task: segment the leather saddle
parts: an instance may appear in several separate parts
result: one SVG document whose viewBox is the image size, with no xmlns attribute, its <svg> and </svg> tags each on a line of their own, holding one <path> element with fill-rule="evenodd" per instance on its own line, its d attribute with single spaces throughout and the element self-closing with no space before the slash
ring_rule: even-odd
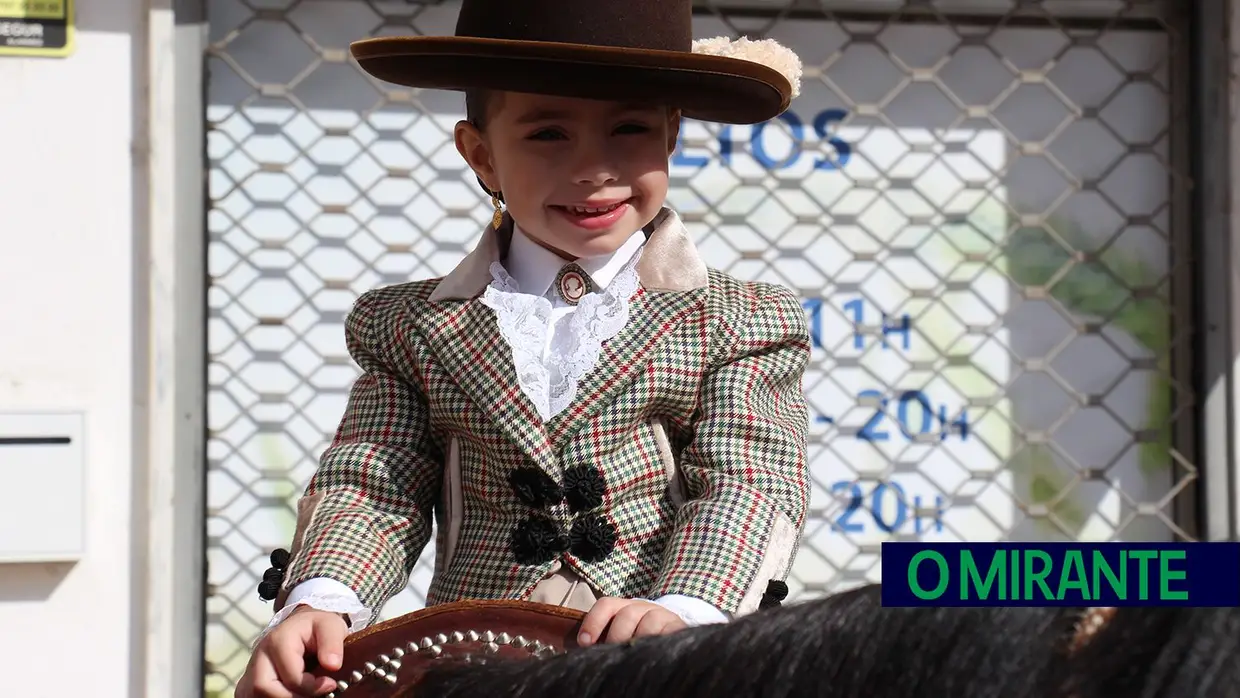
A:
<svg viewBox="0 0 1240 698">
<path fill-rule="evenodd" d="M 384 698 L 404 693 L 417 684 L 431 666 L 445 663 L 483 663 L 504 659 L 538 659 L 577 648 L 576 636 L 585 613 L 569 608 L 517 600 L 473 600 L 437 605 L 379 623 L 346 637 L 342 669 L 334 672 L 311 671 L 329 676 L 337 681 L 337 687 L 328 698 Z"/>
</svg>

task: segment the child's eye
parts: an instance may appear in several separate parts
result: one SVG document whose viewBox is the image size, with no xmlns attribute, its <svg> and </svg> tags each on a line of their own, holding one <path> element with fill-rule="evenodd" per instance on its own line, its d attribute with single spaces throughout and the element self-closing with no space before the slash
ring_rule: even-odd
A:
<svg viewBox="0 0 1240 698">
<path fill-rule="evenodd" d="M 528 140 L 539 141 L 561 140 L 565 137 L 560 131 L 553 129 L 542 129 L 528 136 Z"/>
<path fill-rule="evenodd" d="M 616 132 L 622 135 L 626 135 L 646 133 L 651 130 L 647 125 L 634 123 L 632 124 L 625 124 L 617 127 Z"/>
</svg>

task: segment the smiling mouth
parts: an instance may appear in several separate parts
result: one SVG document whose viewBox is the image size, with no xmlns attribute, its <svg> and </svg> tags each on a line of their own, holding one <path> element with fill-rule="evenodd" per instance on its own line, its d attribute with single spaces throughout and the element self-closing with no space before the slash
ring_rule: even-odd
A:
<svg viewBox="0 0 1240 698">
<path fill-rule="evenodd" d="M 592 207 L 582 206 L 555 206 L 574 215 L 583 216 L 600 215 L 608 213 L 624 205 L 628 200 L 618 202 L 605 206 L 596 206 Z"/>
<path fill-rule="evenodd" d="M 554 205 L 550 207 L 572 224 L 589 231 L 596 231 L 605 230 L 618 223 L 630 210 L 632 199 L 626 199 L 609 204 L 591 206 L 579 205 Z"/>
</svg>

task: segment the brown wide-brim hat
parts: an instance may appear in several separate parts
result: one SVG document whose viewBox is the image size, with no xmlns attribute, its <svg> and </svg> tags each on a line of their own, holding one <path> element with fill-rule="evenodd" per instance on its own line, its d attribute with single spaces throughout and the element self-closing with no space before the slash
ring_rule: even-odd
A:
<svg viewBox="0 0 1240 698">
<path fill-rule="evenodd" d="M 685 117 L 706 121 L 739 124 L 759 123 L 780 115 L 800 91 L 801 63 L 794 52 L 771 40 L 717 38 L 693 41 L 691 0 L 463 0 L 454 36 L 410 36 L 371 38 L 353 43 L 350 51 L 365 72 L 390 83 L 410 87 L 462 91 L 482 89 L 617 101 L 654 102 L 681 109 Z"/>
</svg>

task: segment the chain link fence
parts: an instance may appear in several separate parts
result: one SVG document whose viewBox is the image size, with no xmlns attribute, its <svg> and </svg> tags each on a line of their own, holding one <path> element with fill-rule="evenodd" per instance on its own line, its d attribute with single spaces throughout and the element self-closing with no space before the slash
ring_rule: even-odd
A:
<svg viewBox="0 0 1240 698">
<path fill-rule="evenodd" d="M 764 35 L 797 49 L 806 64 L 804 91 L 785 116 L 754 128 L 687 123 L 672 162 L 671 204 L 687 220 L 708 263 L 740 277 L 784 283 L 802 295 L 814 342 L 814 360 L 804 385 L 811 412 L 812 513 L 790 583 L 793 598 L 809 598 L 878 579 L 882 540 L 1168 540 L 1193 538 L 1191 418 L 1183 134 L 1186 42 L 1172 2 L 879 1 L 806 3 L 749 0 L 702 3 L 695 35 Z M 341 416 L 355 371 L 343 344 L 343 318 L 357 295 L 372 287 L 444 275 L 469 251 L 492 212 L 452 145 L 452 127 L 464 110 L 459 95 L 402 90 L 368 79 L 348 60 L 348 42 L 369 35 L 452 33 L 457 3 L 365 0 L 209 0 L 208 140 L 210 196 L 207 693 L 228 696 L 272 610 L 254 592 L 269 550 L 290 543 L 296 501 Z M 435 552 L 427 548 L 407 589 L 383 610 L 387 618 L 421 607 Z"/>
</svg>

